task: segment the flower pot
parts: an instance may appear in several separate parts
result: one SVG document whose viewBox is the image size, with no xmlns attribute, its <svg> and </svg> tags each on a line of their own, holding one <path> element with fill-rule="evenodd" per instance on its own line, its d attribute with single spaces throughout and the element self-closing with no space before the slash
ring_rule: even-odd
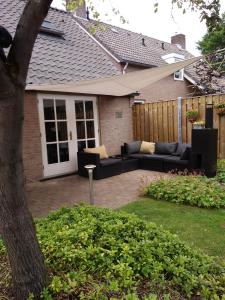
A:
<svg viewBox="0 0 225 300">
<path fill-rule="evenodd" d="M 225 108 L 216 108 L 216 111 L 218 115 L 225 115 Z"/>
<path fill-rule="evenodd" d="M 192 117 L 194 118 L 188 118 L 188 120 L 190 123 L 194 123 L 197 119 L 197 117 Z"/>
<path fill-rule="evenodd" d="M 193 129 L 203 129 L 206 127 L 204 125 L 194 124 L 193 125 Z"/>
</svg>

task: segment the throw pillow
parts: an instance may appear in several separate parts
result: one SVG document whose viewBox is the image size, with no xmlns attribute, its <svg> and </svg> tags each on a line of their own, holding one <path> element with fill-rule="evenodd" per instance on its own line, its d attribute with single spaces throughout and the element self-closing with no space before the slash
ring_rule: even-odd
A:
<svg viewBox="0 0 225 300">
<path fill-rule="evenodd" d="M 154 154 L 155 150 L 155 143 L 151 142 L 142 141 L 140 151 L 140 153 L 150 154 Z"/>
<path fill-rule="evenodd" d="M 107 159 L 108 157 L 108 153 L 107 155 L 106 149 L 104 145 L 101 145 L 101 146 L 93 148 L 85 148 L 84 151 L 85 153 L 89 153 L 100 154 L 100 159 Z"/>
<path fill-rule="evenodd" d="M 185 152 L 187 147 L 191 148 L 189 147 L 192 147 L 188 144 L 183 144 L 179 143 L 177 149 L 173 154 L 173 155 L 178 156 L 182 156 L 184 152 Z"/>
<path fill-rule="evenodd" d="M 133 141 L 135 142 L 125 143 L 126 154 L 127 153 L 128 155 L 138 153 L 140 152 L 141 142 L 142 141 Z"/>
<path fill-rule="evenodd" d="M 190 147 L 186 146 L 185 150 L 181 153 L 180 159 L 183 160 L 189 160 L 190 158 Z"/>
<path fill-rule="evenodd" d="M 170 155 L 174 153 L 176 151 L 177 147 L 177 143 L 173 142 L 175 143 L 156 143 L 155 148 L 155 153 L 158 154 L 166 154 Z"/>
</svg>

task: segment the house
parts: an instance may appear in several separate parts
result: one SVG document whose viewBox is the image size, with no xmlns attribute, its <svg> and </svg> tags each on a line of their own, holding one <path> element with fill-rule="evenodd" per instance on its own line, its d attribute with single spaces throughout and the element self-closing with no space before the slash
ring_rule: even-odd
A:
<svg viewBox="0 0 225 300">
<path fill-rule="evenodd" d="M 97 44 L 101 45 L 102 49 L 108 54 L 120 72 L 125 73 L 140 70 L 147 68 L 158 67 L 168 63 L 172 63 L 193 57 L 186 49 L 186 39 L 184 34 L 177 34 L 171 37 L 171 43 L 164 42 L 150 37 L 115 26 L 101 22 L 98 22 L 85 17 L 86 8 L 84 3 L 83 10 L 79 9 L 79 13 L 75 13 L 77 22 L 83 29 L 86 33 L 90 35 Z M 190 67 L 177 72 L 140 91 L 140 96 L 135 99 L 143 99 L 148 102 L 158 100 L 165 100 L 177 98 L 179 96 L 183 97 L 192 96 L 196 91 L 196 74 L 192 67 Z"/>
<path fill-rule="evenodd" d="M 23 151 L 25 173 L 27 180 L 38 180 L 49 177 L 72 173 L 77 170 L 77 151 L 87 147 L 93 147 L 100 144 L 105 144 L 109 155 L 118 154 L 122 143 L 131 141 L 133 136 L 132 127 L 132 90 L 123 86 L 123 93 L 109 92 L 101 92 L 101 86 L 96 93 L 84 88 L 84 84 L 80 85 L 78 90 L 70 89 L 70 82 L 82 82 L 82 80 L 91 80 L 98 84 L 102 82 L 102 78 L 107 78 L 113 75 L 123 74 L 122 64 L 116 63 L 109 52 L 104 50 L 101 44 L 90 35 L 81 24 L 81 19 L 75 18 L 72 14 L 56 9 L 51 8 L 47 17 L 41 27 L 32 55 L 27 81 L 27 88 L 25 93 Z M 23 9 L 25 1 L 19 0 L 7 0 L 0 3 L 0 17 L 1 23 L 13 36 L 18 21 Z M 124 64 L 130 72 L 136 66 Z M 58 84 L 62 84 L 65 89 L 54 87 Z M 150 66 L 150 62 L 143 67 Z M 43 85 L 50 88 L 39 87 Z M 125 75 L 136 74 L 133 72 Z M 166 66 L 166 74 L 169 72 Z"/>
<path fill-rule="evenodd" d="M 121 73 L 125 73 L 140 70 L 147 68 L 159 67 L 168 63 L 174 63 L 194 56 L 186 50 L 186 38 L 184 34 L 176 34 L 171 37 L 171 43 L 166 42 L 112 25 L 101 22 L 97 22 L 89 19 L 87 12 L 86 6 L 84 3 L 75 14 L 77 22 L 93 39 L 97 43 L 102 46 L 102 48 L 111 58 L 117 66 Z M 202 72 L 201 67 L 197 73 L 196 66 L 191 65 L 182 70 L 178 71 L 171 75 L 141 90 L 140 95 L 134 99 L 143 99 L 147 102 L 163 100 L 174 99 L 179 96 L 184 97 L 188 97 L 205 94 L 208 90 L 203 86 L 201 86 L 202 82 L 198 73 Z M 214 92 L 224 93 L 224 76 L 216 76 L 212 78 L 212 87 Z"/>
</svg>

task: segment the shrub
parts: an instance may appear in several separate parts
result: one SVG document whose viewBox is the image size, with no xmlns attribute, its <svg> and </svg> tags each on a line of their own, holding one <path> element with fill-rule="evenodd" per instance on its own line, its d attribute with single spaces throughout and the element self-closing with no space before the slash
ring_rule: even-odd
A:
<svg viewBox="0 0 225 300">
<path fill-rule="evenodd" d="M 0 255 L 5 253 L 5 249 L 2 241 L 0 238 Z"/>
<path fill-rule="evenodd" d="M 224 184 L 225 184 L 225 159 L 221 160 L 218 160 L 217 167 L 217 175 L 216 177 L 218 181 Z"/>
<path fill-rule="evenodd" d="M 223 276 L 224 266 L 211 258 L 197 251 L 193 251 L 175 236 L 152 223 L 148 223 L 135 216 L 126 213 L 85 206 L 79 206 L 71 209 L 62 209 L 37 222 L 37 232 L 39 240 L 51 278 L 51 282 L 48 289 L 43 292 L 43 299 L 125 299 L 130 300 L 143 299 L 147 300 L 152 299 L 185 299 L 199 295 L 206 299 L 219 299 L 225 291 L 224 285 L 225 280 Z"/>
<path fill-rule="evenodd" d="M 217 264 L 209 257 L 192 250 L 183 243 L 175 236 L 152 223 L 146 223 L 134 215 L 102 209 L 84 206 L 80 206 L 72 209 L 63 209 L 38 222 L 37 227 L 38 236 L 46 262 L 53 275 L 50 289 L 55 293 L 71 293 L 77 295 L 90 291 L 101 292 L 107 295 L 121 295 L 130 289 L 134 289 L 145 283 L 149 290 L 159 289 L 164 290 L 171 288 L 189 296 L 199 293 L 211 299 L 214 294 L 222 292 L 222 267 Z M 84 299 L 89 299 L 86 294 Z"/>
<path fill-rule="evenodd" d="M 218 208 L 225 207 L 225 191 L 224 187 L 220 185 L 217 181 L 207 178 L 203 176 L 179 176 L 171 178 L 153 182 L 145 189 L 146 194 L 153 199 L 169 201 L 175 203 L 188 204 L 192 206 L 204 207 L 206 208 L 213 207 Z"/>
</svg>

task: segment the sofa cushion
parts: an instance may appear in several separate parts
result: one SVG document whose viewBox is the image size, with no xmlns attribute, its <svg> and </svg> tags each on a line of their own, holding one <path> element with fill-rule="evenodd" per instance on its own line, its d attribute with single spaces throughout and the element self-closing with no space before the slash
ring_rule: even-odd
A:
<svg viewBox="0 0 225 300">
<path fill-rule="evenodd" d="M 130 153 L 129 158 L 135 158 L 140 159 L 144 157 L 145 157 L 146 154 L 140 153 L 133 153 L 135 154 L 131 154 Z"/>
<path fill-rule="evenodd" d="M 172 153 L 175 153 L 177 148 L 177 143 L 158 143 L 160 142 L 156 143 L 155 148 L 155 153 L 158 154 L 165 154 L 172 155 Z"/>
<path fill-rule="evenodd" d="M 188 144 L 186 144 L 178 143 L 178 145 L 176 151 L 173 153 L 171 154 L 177 156 L 182 156 L 185 151 L 187 147 L 192 147 Z"/>
<path fill-rule="evenodd" d="M 170 155 L 160 154 L 154 154 L 150 155 L 145 155 L 145 158 L 151 160 L 163 160 L 170 157 Z"/>
<path fill-rule="evenodd" d="M 187 146 L 186 148 L 182 153 L 180 157 L 181 160 L 189 160 L 190 158 L 191 147 L 189 147 Z"/>
<path fill-rule="evenodd" d="M 140 153 L 153 154 L 155 151 L 155 143 L 151 142 L 142 141 L 140 151 Z"/>
<path fill-rule="evenodd" d="M 106 159 L 104 159 L 100 160 L 100 165 L 103 167 L 109 166 L 114 164 L 121 163 L 122 159 L 108 158 Z"/>
<path fill-rule="evenodd" d="M 93 148 L 85 148 L 84 151 L 86 153 L 91 153 L 100 154 L 100 159 L 107 159 L 108 157 L 108 153 L 107 155 L 106 149 L 104 145 L 101 145 L 101 146 Z"/>
<path fill-rule="evenodd" d="M 129 154 L 139 153 L 141 146 L 141 141 L 133 141 L 135 142 L 125 143 L 126 152 L 129 156 Z"/>
<path fill-rule="evenodd" d="M 169 156 L 165 158 L 164 159 L 165 162 L 169 162 L 174 164 L 183 165 L 188 165 L 188 162 L 190 161 L 186 160 L 181 160 L 179 157 L 175 156 Z"/>
</svg>

